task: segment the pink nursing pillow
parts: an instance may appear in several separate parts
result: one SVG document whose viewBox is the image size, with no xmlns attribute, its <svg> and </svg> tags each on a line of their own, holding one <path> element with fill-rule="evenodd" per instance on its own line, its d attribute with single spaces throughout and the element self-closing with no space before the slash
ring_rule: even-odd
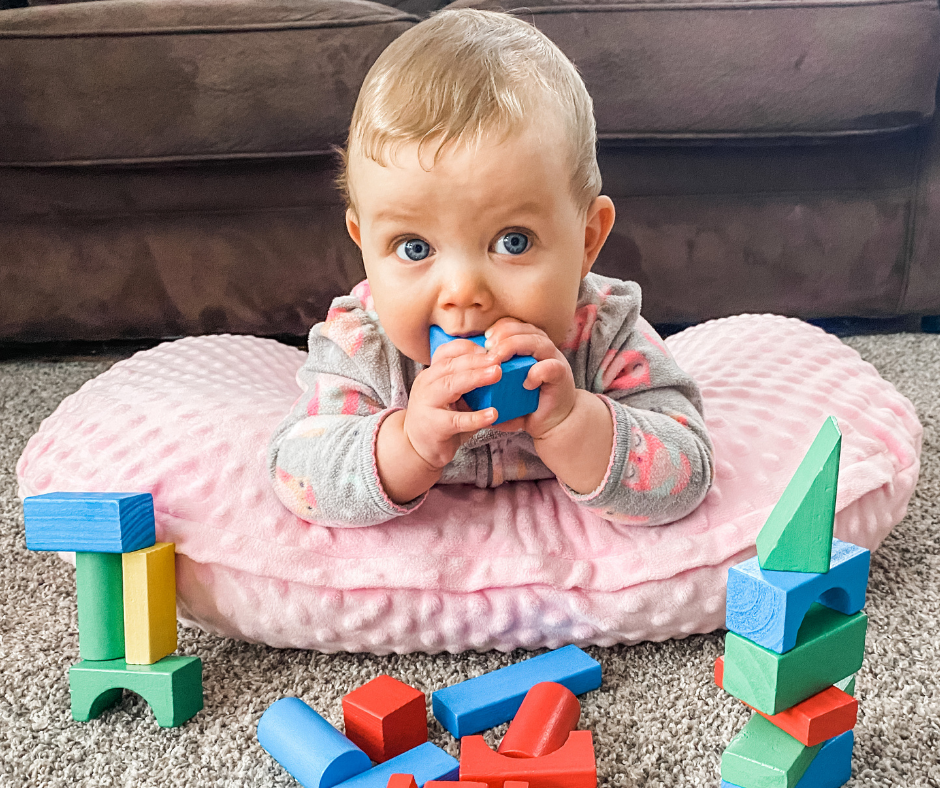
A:
<svg viewBox="0 0 940 788">
<path fill-rule="evenodd" d="M 271 340 L 229 335 L 194 337 L 166 343 L 120 362 L 65 399 L 29 441 L 17 466 L 21 497 L 57 490 L 150 491 L 155 501 L 158 540 L 176 542 L 180 619 L 218 634 L 285 647 L 377 652 L 499 650 L 661 640 L 722 627 L 727 567 L 756 553 L 753 540 L 827 416 L 836 416 L 843 434 L 836 523 L 836 536 L 874 550 L 904 515 L 918 477 L 922 429 L 911 403 L 842 341 L 800 320 L 769 315 L 743 315 L 704 323 L 665 340 L 680 366 L 699 380 L 716 453 L 717 478 L 702 506 L 682 520 L 666 526 L 644 527 L 607 522 L 572 503 L 555 481 L 513 482 L 485 491 L 469 485 L 438 485 L 416 512 L 378 526 L 344 530 L 309 524 L 286 511 L 272 490 L 265 461 L 269 436 L 300 393 L 295 377 L 306 353 Z"/>
</svg>

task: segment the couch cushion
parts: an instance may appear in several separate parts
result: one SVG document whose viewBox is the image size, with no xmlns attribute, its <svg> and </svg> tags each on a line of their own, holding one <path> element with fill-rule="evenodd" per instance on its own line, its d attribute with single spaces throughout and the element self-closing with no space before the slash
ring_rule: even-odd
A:
<svg viewBox="0 0 940 788">
<path fill-rule="evenodd" d="M 109 0 L 9 10 L 0 17 L 0 164 L 147 162 L 321 153 L 345 139 L 358 90 L 369 68 L 388 44 L 420 18 L 386 5 L 359 0 L 142 0 Z"/>
<path fill-rule="evenodd" d="M 934 112 L 934 92 L 940 70 L 940 14 L 936 0 L 755 0 L 723 2 L 708 0 L 646 2 L 635 0 L 545 0 L 534 6 L 496 0 L 456 0 L 447 7 L 504 8 L 535 24 L 559 46 L 578 67 L 593 98 L 600 140 L 835 136 L 890 131 L 925 123 Z"/>
</svg>

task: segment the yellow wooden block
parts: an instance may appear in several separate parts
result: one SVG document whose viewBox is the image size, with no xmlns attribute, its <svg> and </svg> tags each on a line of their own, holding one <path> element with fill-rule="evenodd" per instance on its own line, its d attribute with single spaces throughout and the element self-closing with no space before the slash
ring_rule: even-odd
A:
<svg viewBox="0 0 940 788">
<path fill-rule="evenodd" d="M 123 580 L 126 664 L 152 665 L 177 649 L 176 591 L 175 572 L 175 544 L 158 542 L 151 547 L 123 554 Z"/>
</svg>

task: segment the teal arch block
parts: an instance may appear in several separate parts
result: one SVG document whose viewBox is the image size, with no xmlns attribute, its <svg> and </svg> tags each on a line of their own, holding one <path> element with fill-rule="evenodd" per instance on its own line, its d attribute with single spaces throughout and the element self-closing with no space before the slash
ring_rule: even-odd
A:
<svg viewBox="0 0 940 788">
<path fill-rule="evenodd" d="M 851 762 L 854 745 L 854 733 L 850 730 L 823 743 L 818 753 L 794 788 L 839 788 L 851 779 Z M 722 779 L 720 788 L 742 788 L 742 787 Z"/>
<path fill-rule="evenodd" d="M 729 569 L 727 588 L 726 628 L 772 651 L 783 654 L 795 646 L 799 628 L 811 604 L 816 601 L 843 614 L 851 615 L 860 611 L 865 603 L 870 564 L 870 550 L 833 538 L 830 570 L 825 573 L 807 573 L 763 570 L 756 556 Z"/>
<path fill-rule="evenodd" d="M 153 546 L 156 542 L 153 498 L 150 493 L 124 492 L 53 492 L 25 498 L 23 502 L 27 548 L 36 551 L 60 551 L 126 553 Z"/>
<path fill-rule="evenodd" d="M 203 706 L 202 665 L 200 657 L 172 655 L 150 665 L 127 665 L 124 659 L 101 661 L 83 660 L 69 669 L 72 716 L 76 721 L 88 721 L 100 715 L 106 708 L 120 699 L 124 688 L 137 693 L 151 706 L 160 727 L 176 727 L 193 717 Z"/>
<path fill-rule="evenodd" d="M 540 392 L 540 387 L 530 390 L 523 387 L 528 371 L 537 362 L 533 357 L 516 355 L 501 364 L 502 377 L 495 383 L 474 389 L 464 395 L 464 399 L 473 410 L 481 410 L 491 407 L 496 408 L 498 415 L 494 425 L 534 412 L 538 408 Z M 432 358 L 438 347 L 457 338 L 446 333 L 439 326 L 433 325 L 430 329 L 430 346 Z M 482 347 L 486 338 L 482 335 L 465 338 Z"/>
</svg>

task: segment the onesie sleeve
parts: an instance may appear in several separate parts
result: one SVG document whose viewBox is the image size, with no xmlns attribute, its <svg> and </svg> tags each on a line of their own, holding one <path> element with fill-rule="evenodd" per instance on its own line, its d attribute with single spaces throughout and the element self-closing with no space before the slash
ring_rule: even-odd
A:
<svg viewBox="0 0 940 788">
<path fill-rule="evenodd" d="M 425 500 L 427 493 L 402 506 L 389 499 L 380 481 L 375 459 L 375 442 L 383 419 L 406 404 L 407 399 L 393 379 L 400 376 L 402 357 L 385 335 L 374 311 L 365 307 L 371 300 L 367 290 L 334 299 L 325 321 L 309 330 L 307 359 L 296 375 L 302 393 L 272 435 L 268 450 L 268 466 L 274 490 L 285 506 L 302 519 L 325 525 L 352 527 L 378 524 L 414 510 Z"/>
<path fill-rule="evenodd" d="M 662 339 L 640 314 L 641 292 L 638 284 L 592 275 L 594 287 L 583 304 L 580 300 L 571 351 L 583 371 L 585 388 L 599 396 L 609 408 L 614 427 L 614 441 L 606 474 L 596 489 L 583 495 L 559 481 L 570 498 L 608 520 L 632 524 L 659 525 L 681 519 L 700 505 L 714 480 L 714 449 L 704 423 L 702 397 L 696 382 L 678 366 Z"/>
</svg>

